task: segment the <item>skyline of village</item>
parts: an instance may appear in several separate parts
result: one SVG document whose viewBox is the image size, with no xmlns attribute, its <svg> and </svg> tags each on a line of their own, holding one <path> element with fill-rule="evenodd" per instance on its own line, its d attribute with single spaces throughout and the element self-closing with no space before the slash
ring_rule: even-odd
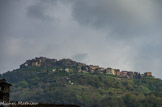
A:
<svg viewBox="0 0 162 107">
<path fill-rule="evenodd" d="M 65 66 L 64 71 L 68 72 L 71 70 L 67 67 L 77 67 L 77 72 L 84 72 L 97 73 L 110 74 L 115 75 L 119 77 L 132 78 L 142 78 L 144 76 L 148 76 L 152 77 L 152 72 L 146 72 L 143 74 L 140 73 L 135 71 L 130 71 L 117 69 L 111 68 L 110 67 L 106 68 L 101 67 L 98 65 L 87 65 L 83 63 L 74 61 L 70 59 L 61 59 L 59 60 L 55 59 L 51 59 L 44 57 L 36 57 L 36 58 L 29 60 L 27 60 L 24 64 L 20 65 L 20 70 L 21 68 L 32 67 L 30 66 L 37 67 L 41 67 L 45 66 L 50 67 L 55 67 L 60 64 L 64 64 L 61 66 Z M 53 72 L 57 71 L 56 70 L 56 68 L 51 71 Z M 59 71 L 63 71 L 62 67 L 61 69 L 60 67 Z"/>
</svg>

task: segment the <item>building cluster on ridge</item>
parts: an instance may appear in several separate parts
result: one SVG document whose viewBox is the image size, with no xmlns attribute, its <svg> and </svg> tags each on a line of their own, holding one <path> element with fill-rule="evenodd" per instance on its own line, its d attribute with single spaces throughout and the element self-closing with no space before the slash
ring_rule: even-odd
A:
<svg viewBox="0 0 162 107">
<path fill-rule="evenodd" d="M 71 67 L 76 67 L 78 72 L 82 72 L 99 73 L 115 75 L 119 77 L 128 78 L 140 78 L 144 76 L 152 76 L 152 73 L 150 72 L 146 72 L 143 74 L 137 73 L 139 72 L 127 71 L 120 71 L 120 69 L 106 68 L 101 67 L 92 65 L 88 65 L 81 63 L 76 62 L 71 60 L 72 59 L 64 59 L 56 61 L 58 60 L 56 59 L 51 59 L 43 57 L 36 57 L 36 58 L 31 60 L 27 60 L 24 64 L 20 65 L 20 69 L 21 68 L 32 66 L 38 67 L 43 66 L 54 66 L 52 67 L 58 66 L 62 66 L 64 67 L 64 71 L 69 72 Z M 61 71 L 63 71 L 62 67 L 60 70 Z M 57 70 L 53 69 L 54 72 Z"/>
<path fill-rule="evenodd" d="M 81 67 L 80 72 L 84 72 L 97 73 L 109 74 L 114 75 L 119 77 L 130 78 L 140 78 L 144 76 L 152 76 L 152 73 L 150 72 L 146 72 L 143 74 L 137 73 L 139 72 L 127 71 L 120 71 L 120 69 L 106 68 L 106 69 L 102 67 L 90 65 L 85 65 L 87 66 L 82 66 L 82 69 Z"/>
<path fill-rule="evenodd" d="M 51 66 L 55 64 L 57 60 L 55 59 L 50 59 L 43 57 L 36 57 L 36 58 L 31 60 L 27 60 L 24 64 L 20 65 L 20 69 L 21 68 L 32 66 L 38 66 L 36 67 L 45 66 Z M 48 62 L 48 63 L 47 64 L 47 62 Z"/>
</svg>

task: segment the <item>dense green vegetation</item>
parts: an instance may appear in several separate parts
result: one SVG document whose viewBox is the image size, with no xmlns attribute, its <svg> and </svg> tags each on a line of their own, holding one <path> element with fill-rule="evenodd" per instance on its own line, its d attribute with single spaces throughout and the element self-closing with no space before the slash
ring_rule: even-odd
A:
<svg viewBox="0 0 162 107">
<path fill-rule="evenodd" d="M 12 72 L 7 72 L 1 75 L 1 78 L 6 78 L 8 82 L 12 84 L 11 91 L 11 97 L 10 95 L 12 101 L 30 101 L 47 103 L 76 104 L 81 106 L 106 107 L 162 107 L 162 80 L 151 77 L 146 77 L 139 79 L 133 79 L 119 78 L 115 76 L 111 75 L 91 73 L 81 73 L 77 72 L 75 67 L 71 68 L 69 72 L 65 72 L 64 67 L 58 66 L 56 67 L 31 67 L 23 68 L 11 71 Z M 57 71 L 52 71 L 54 69 Z"/>
</svg>

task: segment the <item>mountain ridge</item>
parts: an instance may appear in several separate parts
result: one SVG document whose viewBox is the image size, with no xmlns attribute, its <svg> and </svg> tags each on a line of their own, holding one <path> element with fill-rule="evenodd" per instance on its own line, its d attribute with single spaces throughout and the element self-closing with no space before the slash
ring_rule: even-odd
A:
<svg viewBox="0 0 162 107">
<path fill-rule="evenodd" d="M 54 60 L 51 61 L 47 59 L 50 63 L 46 63 L 42 62 L 43 66 L 40 66 L 38 62 L 32 65 L 31 60 L 27 60 L 23 65 L 27 62 L 29 62 L 29 66 L 22 66 L 18 69 L 1 74 L 0 78 L 6 78 L 7 81 L 12 84 L 11 91 L 11 101 L 27 101 L 47 103 L 64 104 L 73 104 L 85 107 L 126 107 L 141 107 L 146 106 L 150 107 L 161 106 L 162 104 L 162 80 L 155 78 L 151 76 L 145 76 L 138 78 L 121 77 L 117 75 L 110 74 L 103 72 L 104 73 L 99 72 L 99 69 L 89 69 L 88 65 L 84 64 L 81 66 L 70 60 L 62 60 L 56 64 L 57 61 Z M 50 65 L 55 62 L 55 65 Z M 83 72 L 87 70 L 89 72 Z M 36 60 L 33 61 L 37 62 Z"/>
<path fill-rule="evenodd" d="M 88 65 L 83 63 L 77 62 L 67 58 L 68 59 L 63 58 L 65 59 L 56 60 L 58 59 L 51 59 L 44 57 L 36 57 L 36 58 L 29 60 L 27 60 L 24 64 L 20 65 L 20 68 L 28 67 L 32 66 L 39 67 L 45 66 L 50 67 L 50 66 L 54 67 L 56 66 L 73 67 L 77 67 L 77 71 L 80 72 L 89 72 L 94 73 L 98 72 L 99 73 L 110 74 L 115 75 L 119 77 L 130 78 L 141 78 L 145 76 L 152 76 L 152 72 L 146 72 L 143 74 L 138 73 L 140 72 L 126 71 L 120 71 L 120 69 L 114 69 L 109 67 L 107 68 L 100 67 L 99 65 Z M 64 68 L 67 69 L 68 71 L 68 68 Z"/>
</svg>

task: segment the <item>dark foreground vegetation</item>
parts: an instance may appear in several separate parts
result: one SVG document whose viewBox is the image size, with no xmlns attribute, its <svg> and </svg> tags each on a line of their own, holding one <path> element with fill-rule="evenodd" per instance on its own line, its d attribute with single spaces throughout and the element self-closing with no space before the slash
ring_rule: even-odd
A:
<svg viewBox="0 0 162 107">
<path fill-rule="evenodd" d="M 65 66 L 58 65 L 60 66 L 50 67 L 28 67 L 15 70 L 7 72 L 1 75 L 1 78 L 6 78 L 7 82 L 12 83 L 11 92 L 11 101 L 28 101 L 45 103 L 64 104 L 74 104 L 85 107 L 91 106 L 96 107 L 162 107 L 162 80 L 151 77 L 145 77 L 138 79 L 120 78 L 116 76 L 106 74 L 94 73 L 89 73 L 77 72 L 76 67 L 69 67 L 69 72 L 65 71 Z"/>
</svg>

